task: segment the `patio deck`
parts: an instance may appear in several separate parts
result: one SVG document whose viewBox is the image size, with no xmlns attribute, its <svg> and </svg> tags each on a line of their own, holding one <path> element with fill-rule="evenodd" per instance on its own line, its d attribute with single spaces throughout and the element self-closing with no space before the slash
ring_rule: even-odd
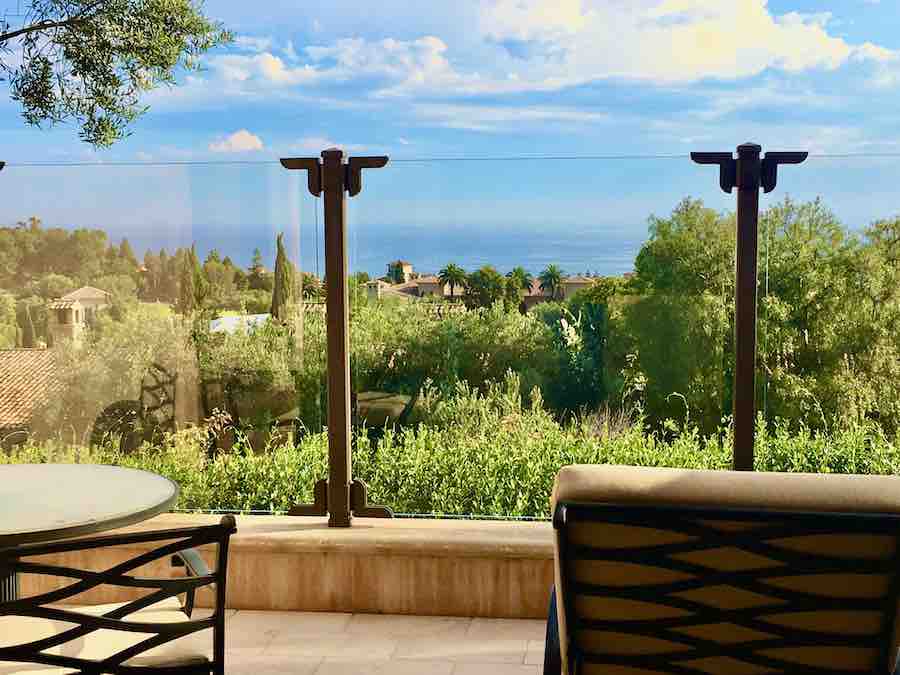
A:
<svg viewBox="0 0 900 675">
<path fill-rule="evenodd" d="M 226 622 L 226 672 L 232 675 L 272 675 L 286 673 L 300 675 L 538 675 L 542 670 L 545 622 L 537 620 L 500 619 L 333 613 L 240 611 L 229 610 Z M 212 642 L 207 631 L 192 638 Z"/>
</svg>

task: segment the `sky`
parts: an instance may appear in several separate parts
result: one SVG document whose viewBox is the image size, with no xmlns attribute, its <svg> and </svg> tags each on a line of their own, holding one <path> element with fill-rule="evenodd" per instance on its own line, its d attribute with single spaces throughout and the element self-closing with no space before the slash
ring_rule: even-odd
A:
<svg viewBox="0 0 900 675">
<path fill-rule="evenodd" d="M 484 0 L 381 0 L 377 3 L 207 0 L 203 11 L 236 33 L 235 43 L 204 56 L 202 72 L 179 75 L 178 85 L 148 94 L 149 112 L 134 124 L 132 135 L 109 150 L 95 151 L 79 141 L 75 128 L 35 129 L 24 126 L 15 103 L 0 95 L 0 158 L 11 163 L 0 177 L 0 222 L 36 214 L 52 224 L 97 225 L 148 243 L 202 237 L 259 238 L 265 251 L 272 231 L 294 228 L 302 248 L 316 214 L 299 181 L 274 165 L 158 166 L 167 162 L 264 162 L 287 156 L 313 156 L 334 145 L 351 154 L 388 154 L 390 167 L 366 176 L 364 192 L 349 207 L 361 259 L 374 244 L 403 256 L 404 243 L 418 237 L 429 246 L 469 239 L 473 261 L 480 235 L 519 237 L 518 246 L 545 252 L 556 240 L 589 246 L 601 231 L 632 248 L 646 236 L 646 216 L 667 213 L 683 195 L 699 196 L 716 208 L 730 208 L 733 198 L 718 191 L 714 169 L 690 165 L 690 150 L 728 150 L 747 140 L 771 150 L 807 150 L 816 155 L 864 155 L 860 157 L 812 157 L 806 165 L 782 170 L 776 198 L 821 196 L 851 228 L 900 213 L 889 176 L 896 176 L 900 158 L 871 157 L 900 151 L 900 15 L 893 0 Z M 16 167 L 23 162 L 124 162 L 157 164 L 153 166 L 58 169 Z M 413 159 L 475 159 L 538 156 L 598 159 L 407 162 Z"/>
</svg>

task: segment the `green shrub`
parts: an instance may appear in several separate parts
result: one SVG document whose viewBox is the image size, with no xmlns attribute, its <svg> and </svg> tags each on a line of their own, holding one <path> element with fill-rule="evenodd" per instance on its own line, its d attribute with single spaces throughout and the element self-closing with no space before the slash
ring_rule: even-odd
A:
<svg viewBox="0 0 900 675">
<path fill-rule="evenodd" d="M 388 429 L 376 440 L 362 430 L 354 441 L 354 475 L 368 482 L 371 501 L 385 504 L 402 513 L 548 517 L 553 478 L 562 466 L 572 464 L 616 464 L 721 470 L 731 467 L 731 437 L 728 428 L 713 436 L 704 436 L 696 429 L 667 421 L 659 431 L 647 432 L 642 420 L 600 415 L 582 416 L 562 425 L 545 407 L 538 389 L 533 390 L 529 401 L 523 404 L 519 377 L 510 373 L 501 384 L 488 384 L 484 393 L 462 382 L 447 396 L 428 386 L 422 398 L 426 421 L 415 428 Z M 169 436 L 161 447 L 148 447 L 124 457 L 106 449 L 88 449 L 49 442 L 0 453 L 0 462 L 98 462 L 141 468 L 170 477 L 181 486 L 180 508 L 285 511 L 295 504 L 312 502 L 313 484 L 327 475 L 327 434 L 314 432 L 296 444 L 273 447 L 254 455 L 240 436 L 234 450 L 211 458 L 205 453 L 206 430 L 191 429 Z M 885 436 L 874 424 L 851 426 L 826 433 L 807 429 L 796 430 L 779 421 L 770 432 L 760 420 L 755 468 L 762 471 L 900 474 L 900 443 Z"/>
</svg>

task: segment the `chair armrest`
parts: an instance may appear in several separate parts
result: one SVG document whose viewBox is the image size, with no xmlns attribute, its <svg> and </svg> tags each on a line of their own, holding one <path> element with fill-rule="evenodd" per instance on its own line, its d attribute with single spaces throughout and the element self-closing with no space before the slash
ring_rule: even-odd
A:
<svg viewBox="0 0 900 675">
<path fill-rule="evenodd" d="M 180 551 L 173 555 L 171 561 L 173 567 L 185 567 L 187 572 L 188 576 L 209 576 L 211 573 L 208 567 L 196 549 L 191 548 Z M 193 611 L 195 600 L 195 589 L 190 589 L 187 593 L 182 609 L 189 618 Z"/>
<path fill-rule="evenodd" d="M 172 563 L 173 567 L 186 567 L 188 572 L 192 576 L 207 576 L 211 574 L 209 569 L 205 562 L 196 549 L 191 548 L 180 551 L 174 554 L 172 558 Z"/>
</svg>

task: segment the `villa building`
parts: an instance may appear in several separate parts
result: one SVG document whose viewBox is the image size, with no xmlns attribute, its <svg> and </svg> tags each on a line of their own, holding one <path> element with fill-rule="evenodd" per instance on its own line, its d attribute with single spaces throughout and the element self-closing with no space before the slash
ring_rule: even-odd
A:
<svg viewBox="0 0 900 675">
<path fill-rule="evenodd" d="M 366 284 L 367 296 L 370 301 L 392 298 L 406 301 L 426 298 L 463 299 L 467 293 L 464 286 L 456 286 L 451 294 L 450 284 L 442 284 L 436 274 L 410 277 L 402 283 L 390 283 L 384 280 L 374 280 Z M 590 287 L 597 279 L 585 276 L 573 276 L 563 278 L 556 300 L 568 300 L 577 293 Z M 540 288 L 540 281 L 535 279 L 523 298 L 526 310 L 536 305 L 553 299 L 549 294 Z M 403 268 L 413 275 L 412 264 L 396 261 L 388 266 L 389 272 L 393 270 L 399 273 Z M 401 268 L 400 263 L 408 267 Z"/>
<path fill-rule="evenodd" d="M 111 293 L 89 286 L 85 286 L 60 298 L 49 305 L 52 317 L 49 326 L 53 336 L 54 340 L 65 339 L 76 341 L 80 339 L 90 322 L 98 312 L 109 306 L 111 301 Z"/>
<path fill-rule="evenodd" d="M 387 264 L 387 278 L 397 283 L 406 283 L 413 279 L 415 275 L 413 265 L 407 261 L 397 260 Z"/>
</svg>

